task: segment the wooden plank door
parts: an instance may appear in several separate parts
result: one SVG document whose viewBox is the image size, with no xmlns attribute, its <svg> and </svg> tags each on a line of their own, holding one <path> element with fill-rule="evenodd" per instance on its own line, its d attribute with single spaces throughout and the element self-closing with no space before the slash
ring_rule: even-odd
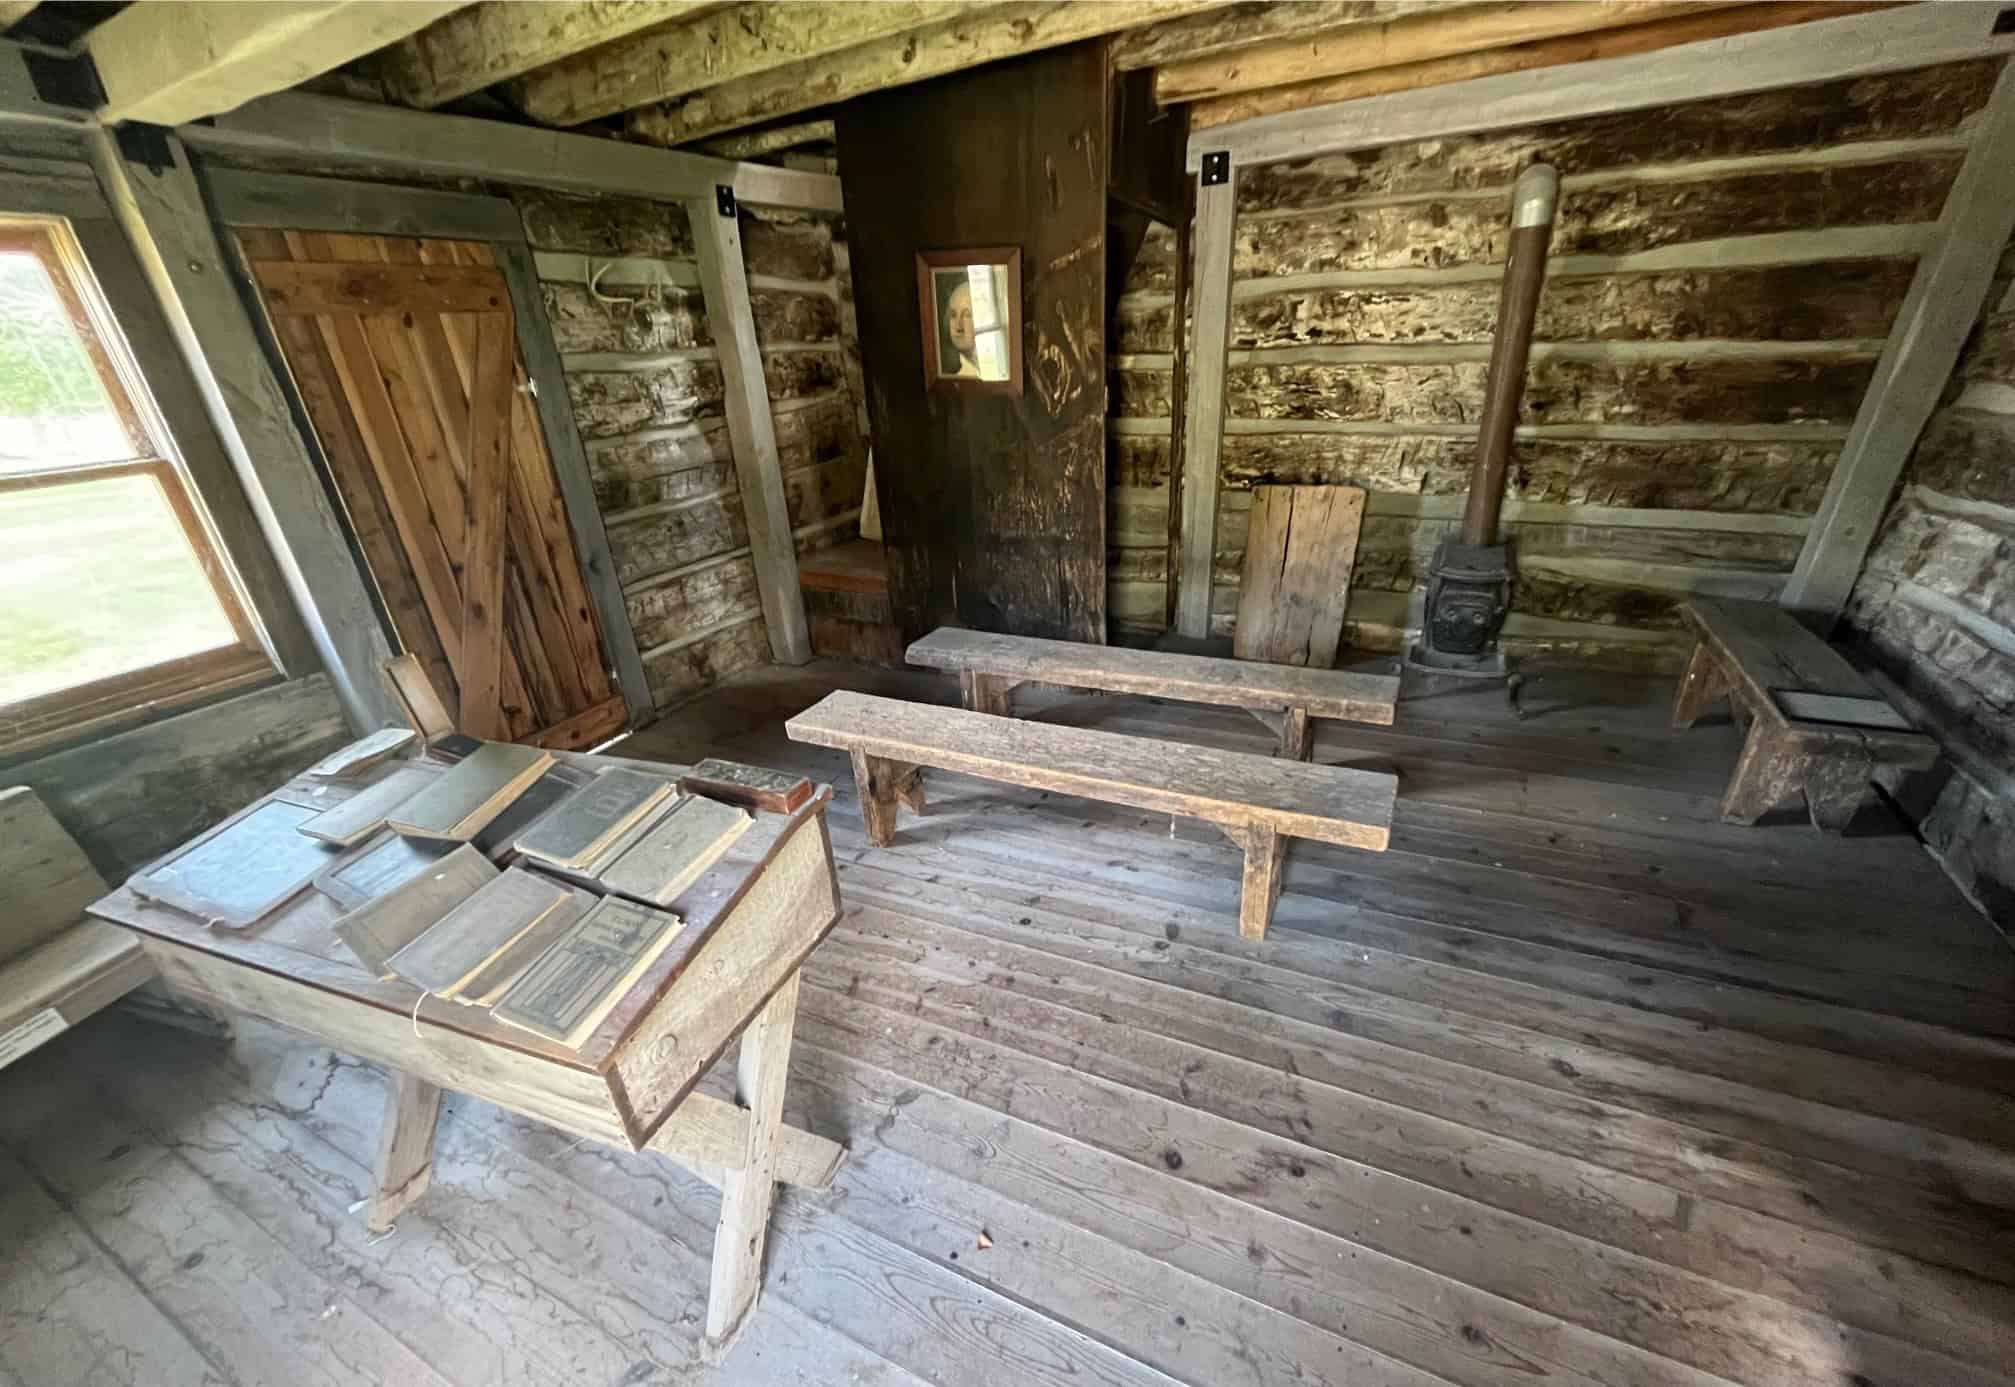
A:
<svg viewBox="0 0 2015 1387">
<path fill-rule="evenodd" d="M 472 735 L 572 748 L 596 744 L 624 728 L 628 709 L 617 690 L 519 353 L 508 288 L 487 244 L 472 242 L 247 228 L 238 232 L 286 361 L 401 645 L 420 660 L 462 730 Z"/>
</svg>

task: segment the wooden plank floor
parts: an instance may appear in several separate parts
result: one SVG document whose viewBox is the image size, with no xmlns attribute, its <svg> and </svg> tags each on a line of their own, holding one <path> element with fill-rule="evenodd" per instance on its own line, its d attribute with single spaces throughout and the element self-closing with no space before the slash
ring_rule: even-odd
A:
<svg viewBox="0 0 2015 1387">
<path fill-rule="evenodd" d="M 1713 807 L 1738 745 L 1731 727 L 1664 728 L 1668 684 L 1549 675 L 1528 689 L 1523 722 L 1488 692 L 1409 698 L 1389 730 L 1321 724 L 1316 759 L 1396 769 L 1402 782 L 1392 851 L 1378 856 L 1297 842 L 1273 935 L 1257 945 L 1237 937 L 1238 853 L 1208 828 L 931 772 L 927 815 L 903 815 L 894 847 L 866 844 L 842 757 L 784 741 L 780 721 L 836 685 L 950 701 L 938 678 L 827 665 L 751 672 L 619 749 L 681 762 L 712 752 L 802 768 L 840 783 L 832 826 L 848 909 L 807 969 L 790 1115 L 852 1148 L 831 1193 L 782 1199 L 757 1321 L 718 1369 L 697 1360 L 716 1196 L 666 1162 L 609 1153 L 464 1099 L 449 1103 L 433 1190 L 381 1240 L 357 1219 L 384 1081 L 373 1068 L 251 1023 L 227 1044 L 108 1014 L 0 1074 L 0 1384 L 616 1384 L 645 1382 L 1433 1387 L 1987 1387 L 2015 1380 L 2015 954 L 1878 811 L 1835 841 L 1785 813 L 1752 830 L 1719 825 Z M 1032 716 L 1186 743 L 1265 750 L 1269 735 L 1243 714 L 1130 699 L 1033 694 Z"/>
</svg>

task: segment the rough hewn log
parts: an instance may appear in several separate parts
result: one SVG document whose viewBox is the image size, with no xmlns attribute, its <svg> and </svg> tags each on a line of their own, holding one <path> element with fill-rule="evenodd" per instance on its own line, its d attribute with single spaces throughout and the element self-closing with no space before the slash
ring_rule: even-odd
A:
<svg viewBox="0 0 2015 1387">
<path fill-rule="evenodd" d="M 812 144 L 832 144 L 836 137 L 835 122 L 827 119 L 797 122 L 756 131 L 725 136 L 705 142 L 701 147 L 706 152 L 724 158 L 739 160 L 761 159 Z"/>
<path fill-rule="evenodd" d="M 1955 152 L 1858 164 L 1828 164 L 1687 178 L 1621 181 L 1564 189 L 1551 253 L 1555 254 L 1621 255 L 1723 237 L 1858 226 L 1935 222 L 1961 157 Z M 1495 194 L 1321 209 L 1302 216 L 1244 217 L 1237 227 L 1233 272 L 1240 278 L 1324 272 L 1432 268 L 1503 262 L 1507 232 L 1503 196 Z"/>
<path fill-rule="evenodd" d="M 741 210 L 740 223 L 746 273 L 807 281 L 823 281 L 835 277 L 835 263 L 832 227 L 827 219 L 811 214 L 760 212 L 746 208 Z"/>
<path fill-rule="evenodd" d="M 639 647 L 647 650 L 695 630 L 700 630 L 759 609 L 760 601 L 753 562 L 746 555 L 724 562 L 702 566 L 690 572 L 640 588 L 625 595 Z"/>
<path fill-rule="evenodd" d="M 725 131 L 776 119 L 885 88 L 915 82 L 993 61 L 1138 26 L 1195 11 L 1197 0 L 1111 0 L 1107 3 L 1070 5 L 1021 4 L 983 10 L 914 32 L 884 38 L 749 77 L 727 81 L 672 102 L 633 112 L 625 123 L 630 138 L 661 145 L 680 145 Z"/>
<path fill-rule="evenodd" d="M 1959 374 L 1966 382 L 1992 382 L 2015 385 L 2015 310 L 1988 314 L 1982 321 L 1959 366 Z"/>
<path fill-rule="evenodd" d="M 1815 510 L 1839 451 L 1838 442 L 1785 442 L 1568 440 L 1518 439 L 1508 496 L 1521 502 L 1630 508 L 1805 515 Z M 1344 484 L 1376 491 L 1458 496 L 1466 491 L 1475 442 L 1467 437 L 1338 434 L 1232 434 L 1225 441 L 1222 476 L 1228 484 Z M 1152 449 L 1140 448 L 1136 465 L 1143 477 L 1154 474 Z M 1124 440 L 1142 445 L 1156 440 Z"/>
<path fill-rule="evenodd" d="M 1960 500 L 1983 502 L 2015 508 L 2015 415 L 1950 407 L 1934 416 L 1918 445 L 1905 482 Z"/>
<path fill-rule="evenodd" d="M 1646 166 L 1817 149 L 1850 142 L 1946 136 L 1962 130 L 1985 103 L 1999 69 L 1998 58 L 1885 75 L 1484 134 L 1445 138 L 1248 167 L 1239 179 L 1240 211 L 1312 207 L 1352 198 L 1507 187 L 1523 166 L 1542 157 L 1568 176 Z"/>
<path fill-rule="evenodd" d="M 765 376 L 769 397 L 773 401 L 802 399 L 844 389 L 845 383 L 842 360 L 838 353 L 826 351 L 785 351 L 765 352 L 763 359 Z"/>
<path fill-rule="evenodd" d="M 1108 491 L 1117 488 L 1165 487 L 1169 481 L 1171 469 L 1169 436 L 1109 435 L 1108 442 Z"/>
<path fill-rule="evenodd" d="M 813 292 L 773 289 L 754 289 L 750 297 L 757 338 L 762 346 L 833 341 L 840 336 L 838 302 L 829 295 Z"/>
<path fill-rule="evenodd" d="M 1886 334 L 1915 271 L 1913 257 L 1713 270 L 1689 270 L 1548 279 L 1533 336 L 1539 342 L 1728 340 L 1809 341 L 1882 338 Z M 1488 280 L 1447 285 L 1296 291 L 1233 301 L 1233 347 L 1255 348 L 1330 343 L 1489 343 L 1497 322 L 1499 286 Z M 1169 340 L 1164 319 L 1159 338 Z"/>
<path fill-rule="evenodd" d="M 849 454 L 857 449 L 859 441 L 852 399 L 833 394 L 797 408 L 775 411 L 773 418 L 781 468 L 786 472 Z"/>
<path fill-rule="evenodd" d="M 1440 7 L 1440 0 L 1303 0 L 1295 4 L 1244 3 L 1123 33 L 1113 39 L 1109 54 L 1115 70 L 1126 71 L 1210 56 L 1273 41 L 1368 27 L 1410 14 Z"/>
<path fill-rule="evenodd" d="M 651 353 L 712 343 L 700 290 L 658 285 L 625 284 L 608 275 L 599 282 L 599 297 L 584 284 L 545 281 L 541 288 L 556 347 L 562 353 L 599 352 Z"/>
<path fill-rule="evenodd" d="M 606 512 L 677 500 L 711 492 L 735 489 L 735 480 L 725 421 L 715 420 L 667 434 L 597 440 L 587 448 L 587 457 L 599 507 Z"/>
<path fill-rule="evenodd" d="M 578 427 L 585 438 L 604 438 L 649 429 L 691 424 L 704 417 L 719 417 L 723 411 L 724 389 L 718 363 L 708 358 L 671 361 L 646 371 L 574 370 L 567 374 L 567 386 Z"/>
<path fill-rule="evenodd" d="M 683 646 L 647 653 L 644 660 L 654 700 L 661 710 L 699 692 L 738 671 L 767 662 L 769 650 L 763 622 L 759 617 Z"/>
<path fill-rule="evenodd" d="M 1803 360 L 1738 358 L 1644 361 L 1595 361 L 1542 357 L 1534 360 L 1521 413 L 1522 423 L 1845 423 L 1851 420 L 1872 375 L 1872 358 L 1855 357 Z M 1238 365 L 1228 370 L 1227 411 L 1234 418 L 1309 419 L 1472 424 L 1480 415 L 1484 373 L 1482 361 L 1431 365 L 1348 364 Z M 1120 372 L 1122 405 L 1143 406 L 1155 399 L 1166 409 L 1166 372 Z"/>
<path fill-rule="evenodd" d="M 859 507 L 862 502 L 866 462 L 865 452 L 857 452 L 785 473 L 784 480 L 789 517 L 794 527 L 807 526 Z"/>
<path fill-rule="evenodd" d="M 1303 83 L 1341 74 L 1393 67 L 1559 36 L 1633 25 L 1726 5 L 1664 0 L 1531 0 L 1527 3 L 1453 6 L 1324 35 L 1278 40 L 1229 53 L 1159 65 L 1155 77 L 1155 99 L 1162 104 L 1198 101 L 1244 91 Z"/>
<path fill-rule="evenodd" d="M 427 109 L 654 26 L 718 7 L 718 0 L 486 0 L 434 23 L 389 49 L 377 59 L 379 75 L 393 101 Z"/>
<path fill-rule="evenodd" d="M 789 65 L 950 19 L 970 7 L 945 0 L 884 0 L 877 4 L 839 5 L 781 0 L 777 3 L 746 4 L 668 24 L 628 41 L 551 63 L 519 83 L 513 97 L 528 116 L 546 125 L 572 126 L 730 82 L 745 80 Z"/>
<path fill-rule="evenodd" d="M 531 246 L 536 250 L 614 257 L 637 256 L 691 262 L 697 255 L 685 210 L 679 204 L 624 197 L 586 197 L 521 188 L 512 192 Z"/>
<path fill-rule="evenodd" d="M 622 520 L 607 529 L 618 581 L 627 585 L 742 547 L 748 544 L 748 533 L 739 500 L 731 496 L 704 499 Z"/>
<path fill-rule="evenodd" d="M 1151 223 L 1135 257 L 1124 286 L 1124 292 L 1171 292 L 1174 288 L 1176 260 L 1176 232 L 1171 228 L 1159 223 Z"/>
</svg>

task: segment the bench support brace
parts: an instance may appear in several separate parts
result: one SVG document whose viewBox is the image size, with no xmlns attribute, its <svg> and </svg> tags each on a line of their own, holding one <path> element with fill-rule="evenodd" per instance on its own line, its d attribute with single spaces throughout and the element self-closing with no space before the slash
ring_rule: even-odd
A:
<svg viewBox="0 0 2015 1387">
<path fill-rule="evenodd" d="M 1003 676 L 967 670 L 960 673 L 960 680 L 962 703 L 966 710 L 1000 716 L 1012 716 L 1012 691 L 1019 681 Z"/>
<path fill-rule="evenodd" d="M 1726 823 L 1752 825 L 1795 790 L 1800 759 L 1786 744 L 1783 737 L 1762 717 L 1752 718 L 1747 739 L 1721 804 L 1721 818 Z"/>
<path fill-rule="evenodd" d="M 1225 828 L 1228 837 L 1243 847 L 1245 853 L 1240 902 L 1240 932 L 1243 937 L 1256 940 L 1264 937 L 1282 887 L 1286 841 L 1275 829 L 1264 825 L 1251 824 Z"/>
<path fill-rule="evenodd" d="M 886 847 L 892 843 L 895 832 L 898 800 L 916 813 L 922 813 L 925 803 L 920 767 L 854 751 L 850 753 L 867 836 L 875 846 Z"/>
</svg>

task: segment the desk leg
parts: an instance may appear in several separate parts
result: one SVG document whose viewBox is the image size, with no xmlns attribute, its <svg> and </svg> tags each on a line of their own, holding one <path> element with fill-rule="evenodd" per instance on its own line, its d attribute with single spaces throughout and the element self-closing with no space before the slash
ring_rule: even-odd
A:
<svg viewBox="0 0 2015 1387">
<path fill-rule="evenodd" d="M 1678 687 L 1671 719 L 1674 729 L 1690 728 L 1705 710 L 1707 705 L 1727 695 L 1729 688 L 1718 663 L 1705 641 L 1696 644 Z"/>
<path fill-rule="evenodd" d="M 750 1113 L 745 1165 L 724 1175 L 721 1212 L 715 1237 L 706 1328 L 710 1350 L 716 1358 L 724 1355 L 753 1308 L 760 1288 L 762 1257 L 774 1195 L 783 1101 L 800 981 L 794 972 L 750 1023 L 741 1036 L 737 1068 L 737 1099 Z"/>
<path fill-rule="evenodd" d="M 423 1194 L 430 1183 L 435 1136 L 443 1090 L 399 1070 L 392 1070 L 374 1170 L 375 1190 L 365 1212 L 366 1226 L 376 1233 L 388 1230 L 399 1214 Z"/>
<path fill-rule="evenodd" d="M 1234 837 L 1243 844 L 1245 854 L 1240 907 L 1240 932 L 1243 937 L 1256 940 L 1264 937 L 1283 884 L 1286 841 L 1275 829 L 1254 823 L 1245 827 Z"/>
</svg>

